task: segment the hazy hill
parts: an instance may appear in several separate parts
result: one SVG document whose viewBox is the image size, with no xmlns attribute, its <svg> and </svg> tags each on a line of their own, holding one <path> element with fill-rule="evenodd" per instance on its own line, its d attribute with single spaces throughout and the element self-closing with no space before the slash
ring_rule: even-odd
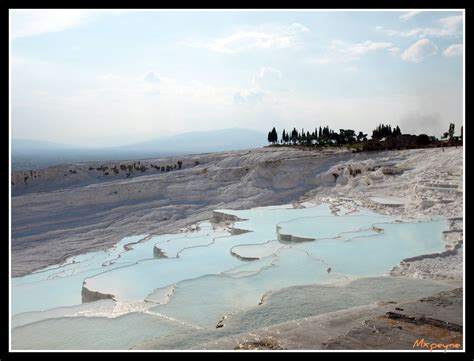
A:
<svg viewBox="0 0 474 361">
<path fill-rule="evenodd" d="M 12 139 L 12 170 L 29 169 L 34 169 L 58 164 L 94 161 L 119 160 L 151 158 L 185 154 L 193 154 L 245 149 L 262 147 L 267 144 L 265 133 L 247 129 L 235 128 L 207 131 L 189 132 L 171 136 L 162 137 L 149 141 L 113 147 L 81 147 L 52 142 L 23 139 Z"/>
<path fill-rule="evenodd" d="M 261 147 L 267 144 L 265 133 L 248 129 L 234 128 L 230 129 L 224 129 L 208 131 L 189 132 L 167 137 L 163 137 L 150 141 L 138 143 L 115 148 L 119 149 L 129 149 L 147 151 L 168 152 L 191 153 L 214 152 L 228 150 L 236 150 Z"/>
</svg>

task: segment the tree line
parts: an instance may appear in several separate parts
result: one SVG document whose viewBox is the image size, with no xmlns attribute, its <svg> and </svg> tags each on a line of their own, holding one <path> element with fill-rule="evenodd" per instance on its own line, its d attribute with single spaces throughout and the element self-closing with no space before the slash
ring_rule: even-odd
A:
<svg viewBox="0 0 474 361">
<path fill-rule="evenodd" d="M 399 149 L 426 146 L 462 145 L 462 126 L 460 138 L 454 135 L 455 126 L 454 123 L 450 123 L 448 131 L 441 136 L 442 142 L 437 137 L 424 134 L 415 135 L 407 134 L 403 134 L 399 126 L 392 127 L 390 124 L 380 124 L 372 131 L 371 140 L 367 138 L 368 134 L 365 134 L 361 131 L 357 132 L 351 129 L 339 129 L 339 133 L 335 131 L 328 126 L 322 127 L 316 127 L 311 132 L 302 128 L 301 131 L 295 128 L 290 131 L 283 130 L 280 137 L 275 127 L 268 133 L 267 141 L 273 145 L 314 146 L 350 146 L 354 145 L 359 146 L 358 150 Z"/>
</svg>

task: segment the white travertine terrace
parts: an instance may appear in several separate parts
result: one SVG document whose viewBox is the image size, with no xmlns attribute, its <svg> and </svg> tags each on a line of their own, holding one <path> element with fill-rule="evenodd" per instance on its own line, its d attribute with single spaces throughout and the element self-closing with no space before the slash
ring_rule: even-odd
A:
<svg viewBox="0 0 474 361">
<path fill-rule="evenodd" d="M 17 346 L 34 345 L 26 339 L 41 325 L 75 325 L 86 328 L 89 323 L 105 326 L 101 318 L 109 317 L 117 329 L 127 319 L 145 326 L 126 342 L 140 342 L 141 332 L 158 337 L 184 329 L 201 330 L 213 327 L 222 317 L 257 306 L 264 295 L 283 288 L 310 284 L 333 285 L 373 276 L 391 275 L 430 280 L 462 280 L 463 242 L 462 193 L 462 158 L 459 149 L 427 149 L 408 151 L 334 155 L 290 150 L 261 150 L 204 156 L 200 158 L 203 164 L 170 174 L 158 174 L 62 189 L 42 189 L 40 181 L 34 186 L 45 193 L 29 193 L 20 188 L 12 201 L 17 222 L 14 234 L 19 245 L 26 244 L 41 229 L 54 240 L 61 237 L 73 247 L 86 244 L 95 237 L 102 246 L 86 246 L 68 250 L 73 254 L 65 258 L 52 250 L 47 262 L 36 272 L 12 279 L 12 310 Z M 91 218 L 86 217 L 82 223 L 78 220 L 94 201 L 97 206 L 98 222 L 105 225 L 100 233 L 96 223 L 86 224 Z M 38 212 L 44 212 L 49 201 L 55 223 L 42 217 L 37 224 L 27 225 L 26 221 Z M 149 319 L 158 319 L 163 328 L 156 332 L 146 326 Z M 129 235 L 114 245 L 110 241 L 126 230 Z M 26 260 L 32 251 L 19 250 L 16 257 Z M 34 248 L 41 254 L 47 250 L 40 245 Z M 398 172 L 386 171 L 390 168 L 402 169 Z M 355 176 L 351 169 L 361 169 Z M 67 216 L 66 208 L 74 211 Z"/>
</svg>

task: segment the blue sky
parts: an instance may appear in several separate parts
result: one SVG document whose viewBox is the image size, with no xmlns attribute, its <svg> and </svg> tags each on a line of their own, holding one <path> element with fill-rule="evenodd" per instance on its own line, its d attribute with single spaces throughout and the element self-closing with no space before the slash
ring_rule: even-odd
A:
<svg viewBox="0 0 474 361">
<path fill-rule="evenodd" d="M 11 137 L 54 141 L 80 145 L 119 145 L 187 131 L 237 127 L 266 131 L 274 125 L 279 131 L 295 127 L 309 129 L 326 124 L 335 129 L 348 128 L 369 132 L 380 122 L 399 124 L 403 132 L 441 135 L 453 121 L 459 131 L 463 117 L 463 13 L 459 11 L 410 12 L 406 11 L 346 12 L 334 11 L 228 11 L 210 12 L 53 10 L 31 11 L 12 10 L 10 14 Z"/>
</svg>

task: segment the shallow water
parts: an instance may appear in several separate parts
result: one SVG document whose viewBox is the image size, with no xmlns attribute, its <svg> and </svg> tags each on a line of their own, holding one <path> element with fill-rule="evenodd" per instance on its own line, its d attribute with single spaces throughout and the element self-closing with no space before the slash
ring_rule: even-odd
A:
<svg viewBox="0 0 474 361">
<path fill-rule="evenodd" d="M 438 219 L 427 222 L 402 221 L 365 211 L 333 215 L 327 203 L 318 206 L 296 209 L 288 205 L 242 210 L 218 210 L 223 213 L 234 215 L 243 220 L 235 222 L 234 227 L 251 232 L 234 235 L 228 230 L 205 221 L 200 223 L 197 230 L 151 237 L 144 235 L 126 237 L 108 251 L 88 253 L 68 259 L 65 263 L 22 277 L 12 279 L 13 348 L 65 349 L 127 348 L 148 338 L 165 336 L 170 339 L 185 331 L 197 335 L 215 336 L 215 325 L 225 315 L 231 324 L 224 333 L 260 327 L 309 314 L 316 314 L 365 304 L 388 297 L 419 297 L 444 289 L 445 285 L 435 282 L 411 280 L 395 281 L 392 277 L 366 278 L 373 276 L 382 276 L 404 258 L 421 254 L 444 251 L 442 232 L 448 228 L 446 220 Z M 83 283 L 89 291 L 113 295 L 114 300 L 103 300 L 81 304 Z M 318 285 L 317 291 L 311 289 L 312 300 L 304 301 L 305 285 Z M 300 285 L 295 294 L 275 291 Z M 123 336 L 124 320 L 133 324 Z M 282 312 L 290 307 L 301 311 Z M 95 340 L 109 334 L 109 340 Z"/>
<path fill-rule="evenodd" d="M 225 321 L 225 327 L 218 329 L 214 327 L 196 328 L 171 318 L 167 319 L 156 312 L 133 312 L 117 318 L 95 317 L 84 317 L 49 319 L 13 329 L 12 345 L 13 349 L 127 349 L 150 339 L 157 339 L 153 346 L 157 349 L 183 349 L 199 347 L 201 343 L 208 342 L 223 337 L 251 331 L 257 328 L 266 327 L 299 318 L 319 315 L 325 313 L 372 303 L 379 301 L 407 301 L 452 288 L 448 285 L 441 282 L 388 277 L 363 278 L 344 285 L 320 285 L 291 287 L 275 292 L 260 306 L 255 306 L 245 311 L 232 314 Z M 197 311 L 216 306 L 216 302 L 210 305 L 201 303 Z M 183 306 L 184 315 L 191 313 Z"/>
</svg>

